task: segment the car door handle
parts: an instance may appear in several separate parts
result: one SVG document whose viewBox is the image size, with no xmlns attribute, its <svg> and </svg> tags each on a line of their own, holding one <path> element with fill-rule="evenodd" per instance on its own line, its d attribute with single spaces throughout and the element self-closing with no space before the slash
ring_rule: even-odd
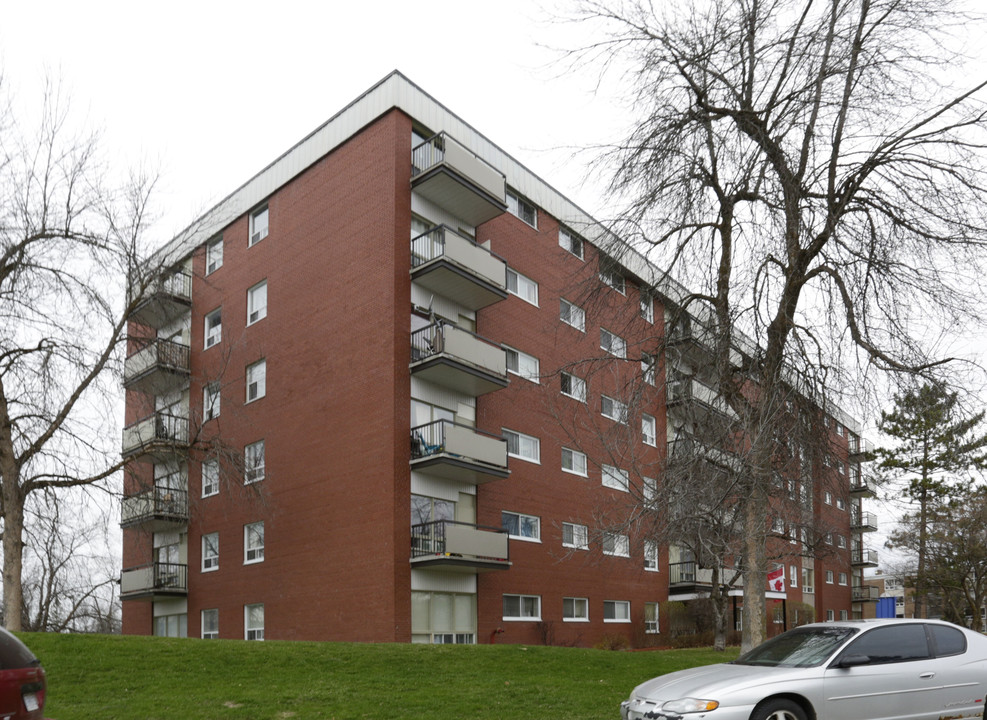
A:
<svg viewBox="0 0 987 720">
<path fill-rule="evenodd" d="M 935 672 L 929 671 L 930 672 L 925 672 L 920 674 L 919 677 L 921 679 L 930 679 L 935 677 Z"/>
</svg>

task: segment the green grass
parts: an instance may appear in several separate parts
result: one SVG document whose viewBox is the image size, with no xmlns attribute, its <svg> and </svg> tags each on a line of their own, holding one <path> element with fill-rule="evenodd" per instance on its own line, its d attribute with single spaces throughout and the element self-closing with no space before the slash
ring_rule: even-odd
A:
<svg viewBox="0 0 987 720">
<path fill-rule="evenodd" d="M 688 667 L 733 659 L 737 650 L 719 653 L 709 650 L 627 652 L 510 645 L 452 646 L 329 643 L 210 641 L 124 636 L 21 634 L 22 638 L 42 661 L 48 675 L 49 691 L 46 715 L 57 720 L 172 720 L 219 719 L 242 720 L 395 718 L 569 720 L 619 717 L 618 705 L 635 685 L 650 677 Z"/>
</svg>

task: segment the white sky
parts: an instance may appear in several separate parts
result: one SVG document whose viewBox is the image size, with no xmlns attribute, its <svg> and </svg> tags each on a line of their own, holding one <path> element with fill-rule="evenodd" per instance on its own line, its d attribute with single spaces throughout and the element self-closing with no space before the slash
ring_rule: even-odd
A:
<svg viewBox="0 0 987 720">
<path fill-rule="evenodd" d="M 59 76 L 72 97 L 73 112 L 104 132 L 105 141 L 125 167 L 147 162 L 162 172 L 159 200 L 163 214 L 153 233 L 166 240 L 395 68 L 591 213 L 599 207 L 598 193 L 579 190 L 583 162 L 571 162 L 566 148 L 613 137 L 619 121 L 614 106 L 593 94 L 595 78 L 587 73 L 564 73 L 550 62 L 559 56 L 542 45 L 564 45 L 574 29 L 544 20 L 536 0 L 437 0 L 424 4 L 393 0 L 242 2 L 204 0 L 153 5 L 114 1 L 43 1 L 8 3 L 0 23 L 0 67 L 20 109 L 37 105 L 46 69 Z"/>
</svg>

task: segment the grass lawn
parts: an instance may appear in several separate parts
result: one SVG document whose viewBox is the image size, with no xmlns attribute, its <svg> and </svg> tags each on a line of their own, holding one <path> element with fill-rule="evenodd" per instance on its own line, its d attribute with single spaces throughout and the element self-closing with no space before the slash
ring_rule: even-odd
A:
<svg viewBox="0 0 987 720">
<path fill-rule="evenodd" d="M 509 645 L 447 646 L 331 643 L 212 641 L 122 636 L 27 634 L 19 635 L 42 661 L 50 683 L 46 715 L 55 720 L 170 720 L 220 719 L 243 720 L 391 718 L 564 720 L 618 718 L 618 706 L 635 685 L 652 676 L 684 668 L 733 659 L 737 649 L 718 654 L 711 650 L 620 652 L 585 649 Z"/>
</svg>

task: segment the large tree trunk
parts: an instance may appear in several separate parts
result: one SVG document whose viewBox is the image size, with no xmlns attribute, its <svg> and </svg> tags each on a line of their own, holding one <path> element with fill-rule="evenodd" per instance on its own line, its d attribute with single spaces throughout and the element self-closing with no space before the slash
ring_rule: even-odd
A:
<svg viewBox="0 0 987 720">
<path fill-rule="evenodd" d="M 16 474 L 8 476 L 8 468 L 2 469 L 3 477 L 3 510 L 2 514 L 4 526 L 2 543 L 3 553 L 3 606 L 5 627 L 12 631 L 22 631 L 23 609 L 24 608 L 22 578 L 24 514 L 24 502 Z"/>
</svg>

